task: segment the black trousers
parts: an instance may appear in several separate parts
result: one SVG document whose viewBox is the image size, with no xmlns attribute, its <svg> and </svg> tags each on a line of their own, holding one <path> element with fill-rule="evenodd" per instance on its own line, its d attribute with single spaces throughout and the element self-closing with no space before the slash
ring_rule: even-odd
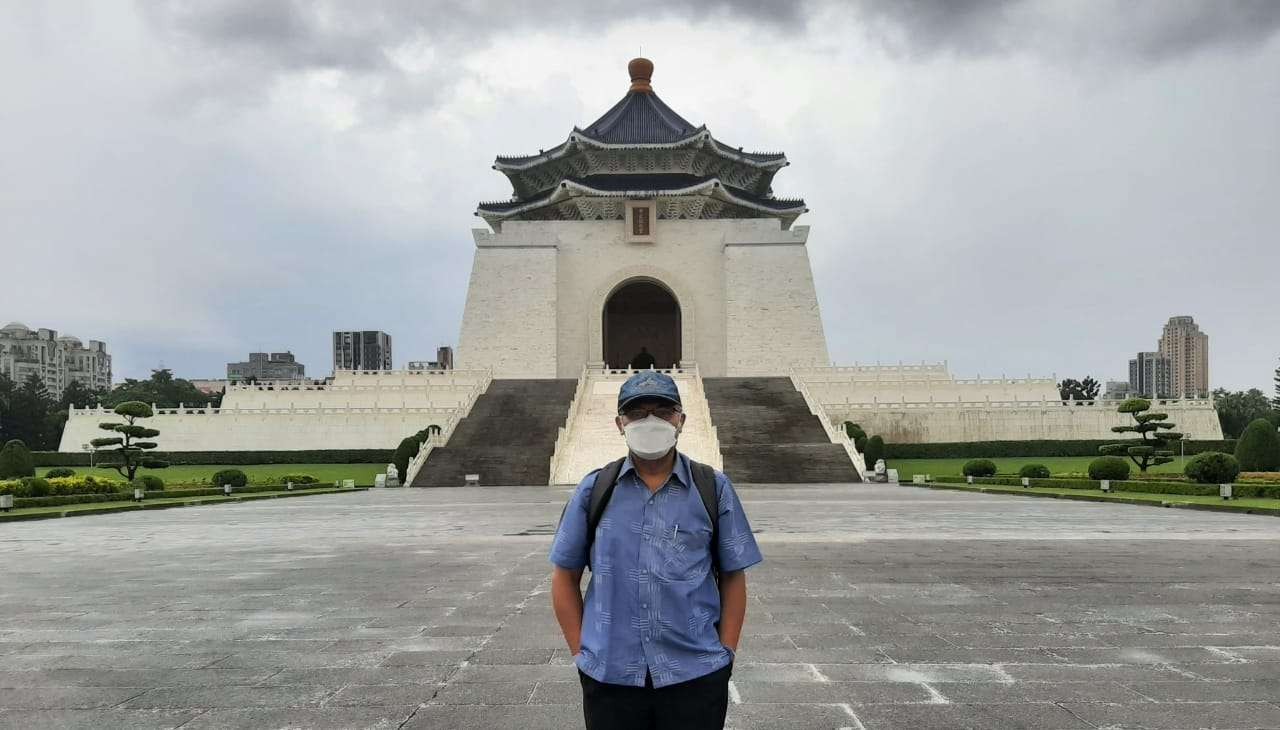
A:
<svg viewBox="0 0 1280 730">
<path fill-rule="evenodd" d="M 600 682 L 579 671 L 583 692 L 583 705 L 586 730 L 723 730 L 728 702 L 728 685 L 732 670 L 732 664 L 710 674 L 684 682 L 660 688 L 653 688 L 651 677 L 646 676 L 646 687 L 633 687 Z"/>
</svg>

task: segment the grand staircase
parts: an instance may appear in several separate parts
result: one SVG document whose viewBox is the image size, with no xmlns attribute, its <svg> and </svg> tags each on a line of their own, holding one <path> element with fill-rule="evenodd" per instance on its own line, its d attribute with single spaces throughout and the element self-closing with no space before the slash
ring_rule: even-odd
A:
<svg viewBox="0 0 1280 730">
<path fill-rule="evenodd" d="M 457 424 L 446 446 L 433 449 L 410 486 L 417 487 L 463 487 L 466 474 L 478 474 L 481 486 L 544 485 L 548 484 L 550 460 L 554 450 L 558 427 L 564 423 L 568 407 L 576 389 L 576 380 L 493 380 L 484 394 L 477 398 L 469 414 Z"/>
<path fill-rule="evenodd" d="M 787 377 L 758 377 L 754 378 L 703 378 L 703 387 L 718 436 L 725 472 L 736 483 L 830 483 L 862 481 L 843 446 L 831 442 L 818 418 L 811 413 L 803 397 Z"/>
</svg>

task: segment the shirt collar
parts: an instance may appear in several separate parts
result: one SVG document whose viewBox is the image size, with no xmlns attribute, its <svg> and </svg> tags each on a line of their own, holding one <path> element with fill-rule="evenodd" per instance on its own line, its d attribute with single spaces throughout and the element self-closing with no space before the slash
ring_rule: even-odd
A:
<svg viewBox="0 0 1280 730">
<path fill-rule="evenodd" d="M 688 487 L 693 484 L 688 458 L 677 449 L 676 458 L 672 474 L 681 486 Z M 630 452 L 625 459 L 619 474 L 620 479 L 628 473 L 634 471 L 634 464 Z"/>
</svg>

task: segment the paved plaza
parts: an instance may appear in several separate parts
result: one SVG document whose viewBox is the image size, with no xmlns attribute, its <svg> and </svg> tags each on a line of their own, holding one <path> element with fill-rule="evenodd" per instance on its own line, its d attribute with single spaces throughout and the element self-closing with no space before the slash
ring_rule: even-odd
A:
<svg viewBox="0 0 1280 730">
<path fill-rule="evenodd" d="M 549 608 L 547 548 L 567 490 L 542 488 L 395 490 L 0 525 L 0 728 L 243 727 L 554 729 L 581 727 L 578 682 Z M 731 689 L 730 728 L 1280 728 L 1280 518 L 947 492 L 895 486 L 850 485 L 740 488 L 767 562 L 750 571 L 747 622 Z"/>
</svg>

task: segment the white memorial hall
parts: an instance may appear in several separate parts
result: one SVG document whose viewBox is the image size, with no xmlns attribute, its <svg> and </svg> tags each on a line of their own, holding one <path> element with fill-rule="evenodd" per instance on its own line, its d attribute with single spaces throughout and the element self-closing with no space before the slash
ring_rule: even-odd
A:
<svg viewBox="0 0 1280 730">
<path fill-rule="evenodd" d="M 594 121 L 536 155 L 497 158 L 493 168 L 507 177 L 513 194 L 505 201 L 480 203 L 476 213 L 489 227 L 473 231 L 475 250 L 453 371 L 341 371 L 328 380 L 230 386 L 220 409 L 164 408 L 154 420 L 162 451 L 394 448 L 402 438 L 433 425 L 441 427 L 410 467 L 408 481 L 415 486 L 456 486 L 475 473 L 483 484 L 574 484 L 588 471 L 626 452 L 612 421 L 618 388 L 630 369 L 652 367 L 672 372 L 681 390 L 689 421 L 679 443 L 686 454 L 723 468 L 738 482 L 858 482 L 865 467 L 841 426 L 849 420 L 892 443 L 1026 439 L 1106 439 L 1123 420 L 1111 402 L 1063 403 L 1053 378 L 956 379 L 944 364 L 835 366 L 830 359 L 808 254 L 810 228 L 796 222 L 808 210 L 802 200 L 774 197 L 772 180 L 790 164 L 782 152 L 752 152 L 718 139 L 705 126 L 692 124 L 661 100 L 652 87 L 653 63 L 639 57 L 629 64 L 630 86 L 620 101 Z M 1211 401 L 1169 400 L 1158 407 L 1196 438 L 1222 438 Z M 109 412 L 73 410 L 63 437 L 62 451 L 79 451 Z"/>
</svg>

